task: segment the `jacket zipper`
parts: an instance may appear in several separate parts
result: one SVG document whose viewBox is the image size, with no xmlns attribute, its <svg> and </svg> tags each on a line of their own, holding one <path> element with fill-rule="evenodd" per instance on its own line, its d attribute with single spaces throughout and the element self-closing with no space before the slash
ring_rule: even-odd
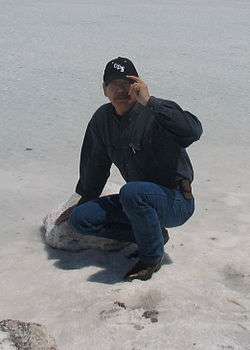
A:
<svg viewBox="0 0 250 350">
<path fill-rule="evenodd" d="M 137 147 L 136 147 L 131 143 L 129 145 L 131 148 L 134 154 L 137 153 L 135 152 L 141 149 Z"/>
</svg>

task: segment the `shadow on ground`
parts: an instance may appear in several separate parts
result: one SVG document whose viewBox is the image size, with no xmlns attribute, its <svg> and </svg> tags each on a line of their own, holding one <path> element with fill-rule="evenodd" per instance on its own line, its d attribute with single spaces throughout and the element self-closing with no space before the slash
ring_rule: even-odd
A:
<svg viewBox="0 0 250 350">
<path fill-rule="evenodd" d="M 105 251 L 98 249 L 91 249 L 74 252 L 67 251 L 53 248 L 49 246 L 44 242 L 43 244 L 49 260 L 55 260 L 53 265 L 59 269 L 68 270 L 81 269 L 85 267 L 94 266 L 101 268 L 102 269 L 87 278 L 87 281 L 99 283 L 114 284 L 123 281 L 123 277 L 130 267 L 131 268 L 137 260 L 136 258 L 129 258 L 126 254 L 126 248 L 119 251 Z M 172 260 L 167 253 L 165 253 L 163 265 L 167 265 L 172 264 Z M 161 269 L 160 271 L 157 273 L 161 273 Z"/>
</svg>

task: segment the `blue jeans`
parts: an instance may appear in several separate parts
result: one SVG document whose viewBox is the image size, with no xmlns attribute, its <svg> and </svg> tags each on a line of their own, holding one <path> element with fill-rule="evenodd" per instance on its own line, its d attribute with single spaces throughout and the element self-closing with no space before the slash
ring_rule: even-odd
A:
<svg viewBox="0 0 250 350">
<path fill-rule="evenodd" d="M 192 216 L 195 208 L 195 203 L 194 199 L 185 199 L 183 195 L 179 189 L 170 189 L 164 186 L 156 184 L 152 182 L 136 181 L 129 182 L 122 186 L 119 193 L 105 196 L 85 202 L 74 209 L 68 222 L 80 233 L 86 235 L 91 235 L 124 241 L 134 242 L 138 245 L 139 257 L 141 261 L 151 264 L 159 262 L 164 254 L 164 242 L 162 234 L 163 227 L 174 227 L 182 225 Z"/>
</svg>

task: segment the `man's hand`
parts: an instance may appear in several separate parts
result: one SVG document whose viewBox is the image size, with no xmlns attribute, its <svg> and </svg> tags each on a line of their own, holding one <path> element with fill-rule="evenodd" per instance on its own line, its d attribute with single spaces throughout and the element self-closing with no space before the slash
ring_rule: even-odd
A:
<svg viewBox="0 0 250 350">
<path fill-rule="evenodd" d="M 127 75 L 127 79 L 128 78 L 134 81 L 130 87 L 129 95 L 130 95 L 136 98 L 137 101 L 141 104 L 145 106 L 147 103 L 150 97 L 148 88 L 145 82 L 138 77 L 134 76 Z"/>
<path fill-rule="evenodd" d="M 56 225 L 58 225 L 63 222 L 69 219 L 71 215 L 73 210 L 77 205 L 73 205 L 75 206 L 72 206 L 67 209 L 56 219 L 55 224 Z"/>
</svg>

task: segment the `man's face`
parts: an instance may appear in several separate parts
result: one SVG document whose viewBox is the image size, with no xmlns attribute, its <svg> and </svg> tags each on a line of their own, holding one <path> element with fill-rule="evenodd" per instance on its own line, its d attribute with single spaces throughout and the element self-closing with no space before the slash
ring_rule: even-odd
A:
<svg viewBox="0 0 250 350">
<path fill-rule="evenodd" d="M 107 86 L 103 85 L 104 92 L 105 96 L 107 96 L 113 105 L 114 104 L 131 104 L 131 105 L 136 102 L 136 99 L 128 95 L 130 88 L 131 84 L 128 80 L 120 79 L 115 79 L 110 82 Z"/>
</svg>

